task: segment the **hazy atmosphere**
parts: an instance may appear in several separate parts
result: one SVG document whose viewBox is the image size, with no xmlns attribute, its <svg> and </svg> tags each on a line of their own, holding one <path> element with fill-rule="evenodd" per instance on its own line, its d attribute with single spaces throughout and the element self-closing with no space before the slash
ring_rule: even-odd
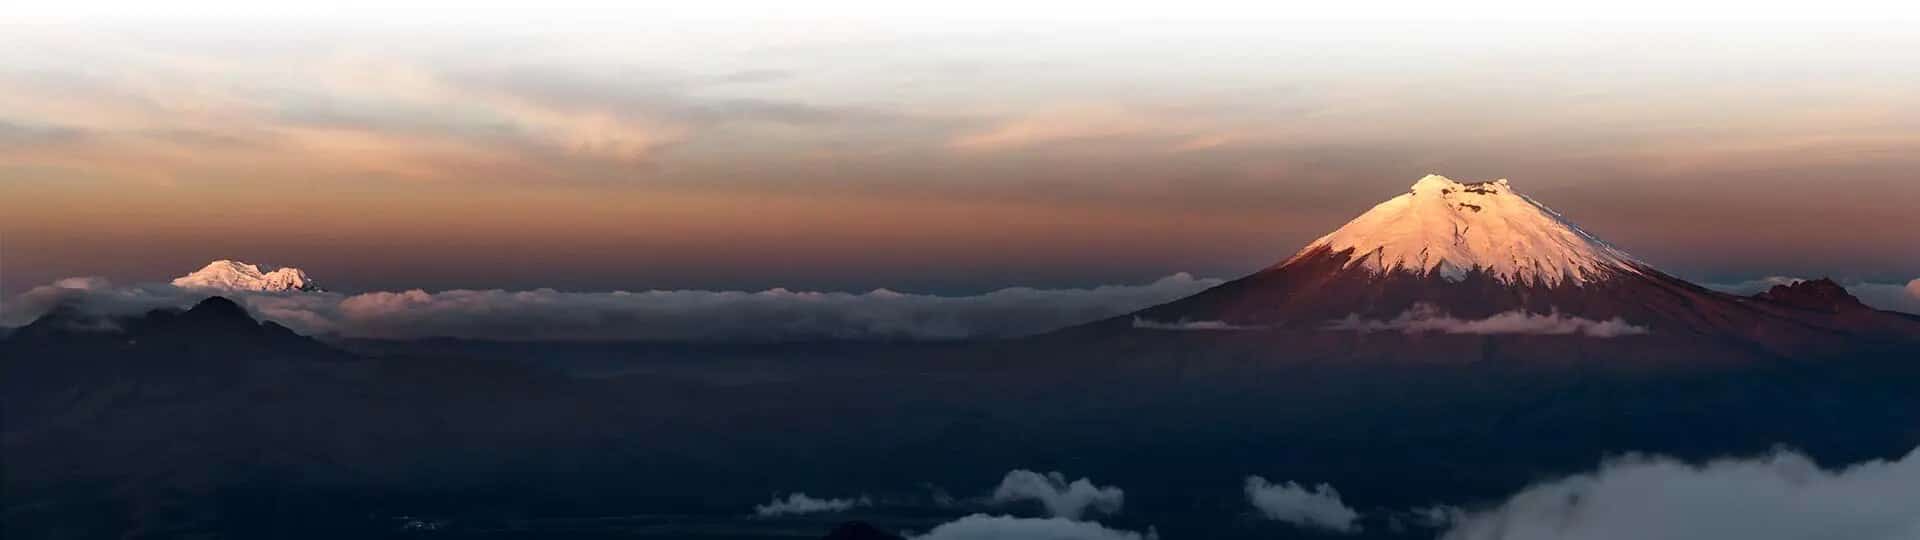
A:
<svg viewBox="0 0 1920 540">
<path fill-rule="evenodd" d="M 1506 178 L 1591 230 L 1680 275 L 1723 283 L 1780 275 L 1902 284 L 1920 275 L 1920 230 L 1907 225 L 1920 194 L 1920 71 L 1904 67 L 1920 36 L 1899 23 L 1448 21 L 1133 20 L 873 18 L 579 17 L 521 26 L 483 12 L 462 23 L 346 18 L 229 24 L 162 18 L 9 24 L 0 56 L 0 287 L 8 296 L 62 277 L 100 275 L 121 283 L 163 281 L 219 257 L 303 267 L 344 291 L 469 288 L 898 290 L 959 295 L 1017 285 L 1052 287 L 1143 283 L 1177 272 L 1227 278 L 1270 264 L 1428 172 L 1466 179 Z"/>
<path fill-rule="evenodd" d="M 702 1 L 698 3 L 184 0 L 153 4 L 75 0 L 0 8 L 0 538 L 322 540 L 1920 540 L 1920 46 L 1920 9 L 1850 3 L 1617 1 L 1587 6 L 1501 0 L 1285 3 Z"/>
</svg>

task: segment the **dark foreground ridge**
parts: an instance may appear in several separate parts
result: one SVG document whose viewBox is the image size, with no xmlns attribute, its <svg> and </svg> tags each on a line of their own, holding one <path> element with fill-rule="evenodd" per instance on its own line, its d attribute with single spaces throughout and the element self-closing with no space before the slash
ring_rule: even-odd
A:
<svg viewBox="0 0 1920 540">
<path fill-rule="evenodd" d="M 1035 340 L 928 349 L 842 347 L 818 356 L 796 356 L 775 348 L 707 354 L 695 346 L 661 358 L 643 346 L 596 348 L 584 372 L 556 345 L 547 353 L 441 356 L 428 349 L 374 356 L 344 352 L 253 319 L 231 302 L 210 300 L 192 309 L 110 320 L 53 313 L 0 343 L 0 399 L 4 399 L 4 532 L 7 539 L 136 537 L 329 538 L 429 534 L 446 538 L 778 538 L 858 518 L 886 531 L 922 531 L 970 512 L 1032 514 L 1035 509 L 983 507 L 977 502 L 1009 469 L 1062 470 L 1128 489 L 1125 512 L 1102 523 L 1126 531 L 1154 527 L 1166 538 L 1274 538 L 1298 532 L 1276 522 L 1249 520 L 1240 484 L 1247 474 L 1334 485 L 1356 509 L 1485 504 L 1537 480 L 1589 469 L 1606 456 L 1641 451 L 1698 460 L 1793 446 L 1830 465 L 1899 456 L 1920 443 L 1920 370 L 1911 351 L 1731 364 L 1711 370 L 1616 370 L 1599 363 L 1433 363 L 1297 357 L 1291 344 L 1197 332 L 1128 333 L 1124 339 Z M 866 494 L 877 504 L 842 515 L 756 518 L 751 509 L 777 493 Z M 1431 531 L 1401 531 L 1369 521 L 1359 538 L 1431 538 Z"/>
</svg>

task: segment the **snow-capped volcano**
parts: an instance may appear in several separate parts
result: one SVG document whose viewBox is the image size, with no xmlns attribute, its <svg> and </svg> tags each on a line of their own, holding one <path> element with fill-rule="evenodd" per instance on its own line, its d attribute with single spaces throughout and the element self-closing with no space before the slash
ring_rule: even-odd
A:
<svg viewBox="0 0 1920 540">
<path fill-rule="evenodd" d="M 287 267 L 277 268 L 265 265 L 257 265 L 224 259 L 214 261 L 199 270 L 172 280 L 171 285 L 184 288 L 236 291 L 272 292 L 287 291 L 321 291 L 320 287 L 302 269 Z"/>
<path fill-rule="evenodd" d="M 1622 273 L 1639 273 L 1640 263 L 1564 219 L 1561 215 L 1530 198 L 1513 191 L 1506 179 L 1464 184 L 1438 175 L 1427 175 L 1412 186 L 1409 192 L 1389 199 L 1331 233 L 1310 244 L 1291 260 L 1307 256 L 1321 249 L 1351 253 L 1345 266 L 1383 273 L 1396 271 L 1438 275 L 1457 282 L 1476 269 L 1502 281 L 1554 285 L 1587 283 Z"/>
<path fill-rule="evenodd" d="M 1059 333 L 1101 332 L 1145 339 L 1183 334 L 1311 358 L 1564 359 L 1583 357 L 1650 360 L 1791 357 L 1830 353 L 1867 344 L 1920 343 L 1920 318 L 1868 309 L 1840 290 L 1787 291 L 1752 298 L 1716 292 L 1669 275 L 1586 232 L 1540 202 L 1519 193 L 1504 179 L 1468 184 L 1429 174 L 1406 191 L 1381 203 L 1274 266 L 1179 300 Z"/>
</svg>

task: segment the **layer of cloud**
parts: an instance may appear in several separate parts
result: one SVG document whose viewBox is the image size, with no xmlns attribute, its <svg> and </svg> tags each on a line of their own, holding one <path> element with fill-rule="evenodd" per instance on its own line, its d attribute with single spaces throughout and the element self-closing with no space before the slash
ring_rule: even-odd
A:
<svg viewBox="0 0 1920 540">
<path fill-rule="evenodd" d="M 1745 540 L 1800 540 L 1830 538 L 1857 540 L 1888 540 L 1920 538 L 1920 454 L 1918 449 L 1898 461 L 1870 461 L 1835 471 L 1823 470 L 1805 456 L 1784 451 L 1753 459 L 1721 460 L 1696 466 L 1661 457 L 1628 457 L 1604 463 L 1598 471 L 1528 487 L 1493 509 L 1469 514 L 1442 537 L 1448 540 L 1569 540 L 1738 538 Z"/>
<path fill-rule="evenodd" d="M 1008 472 L 989 499 L 991 503 L 1000 504 L 1031 500 L 1040 502 L 1053 517 L 1078 520 L 1090 509 L 1109 515 L 1118 514 L 1124 503 L 1124 492 L 1120 488 L 1111 486 L 1097 486 L 1089 479 L 1083 478 L 1069 482 L 1061 472 L 1051 472 L 1044 474 L 1026 470 L 1015 470 Z"/>
<path fill-rule="evenodd" d="M 1325 328 L 1332 330 L 1367 332 L 1382 331 L 1399 331 L 1407 333 L 1439 332 L 1453 334 L 1495 335 L 1506 334 L 1553 335 L 1578 335 L 1600 338 L 1608 338 L 1649 333 L 1648 328 L 1631 324 L 1621 318 L 1599 321 L 1556 313 L 1536 314 L 1518 310 L 1501 313 L 1482 319 L 1461 319 L 1443 313 L 1433 306 L 1421 304 L 1389 320 L 1362 319 L 1357 315 L 1330 322 Z"/>
<path fill-rule="evenodd" d="M 937 526 L 926 534 L 911 537 L 917 540 L 1158 540 L 1158 534 L 1151 528 L 1145 533 L 1111 529 L 1096 523 L 1079 521 L 1063 518 L 1022 518 L 973 514 Z"/>
<path fill-rule="evenodd" d="M 1266 518 L 1301 526 L 1343 533 L 1355 533 L 1360 531 L 1360 514 L 1342 502 L 1337 491 L 1329 484 L 1319 484 L 1311 490 L 1293 482 L 1274 484 L 1259 476 L 1251 476 L 1246 479 L 1244 489 L 1250 503 Z"/>
<path fill-rule="evenodd" d="M 857 507 L 872 506 L 871 498 L 863 495 L 856 498 L 815 498 L 800 492 L 794 492 L 783 499 L 777 496 L 770 503 L 754 506 L 755 516 L 768 517 L 844 511 Z"/>
<path fill-rule="evenodd" d="M 1003 120 L 985 129 L 961 134 L 949 141 L 949 147 L 957 151 L 976 152 L 1015 150 L 1067 143 L 1114 139 L 1141 139 L 1153 141 L 1171 151 L 1190 151 L 1217 147 L 1231 142 L 1230 135 L 1210 132 L 1221 127 L 1200 122 L 1191 110 L 1180 114 L 1162 108 L 1107 106 L 1077 106 L 1035 112 Z"/>
<path fill-rule="evenodd" d="M 1879 309 L 1920 314 L 1920 279 L 1913 279 L 1904 284 L 1859 281 L 1841 284 L 1864 304 Z M 1798 277 L 1780 276 L 1770 276 L 1756 279 L 1738 282 L 1704 283 L 1706 287 L 1728 293 L 1746 296 L 1763 292 L 1777 285 L 1789 285 L 1806 280 Z"/>
<path fill-rule="evenodd" d="M 1186 319 L 1171 322 L 1159 321 L 1135 317 L 1132 322 L 1132 327 L 1138 329 L 1182 331 L 1224 331 L 1257 329 L 1255 327 L 1235 325 L 1223 321 L 1213 320 L 1191 321 Z"/>
<path fill-rule="evenodd" d="M 971 296 L 940 296 L 903 293 L 881 289 L 863 293 L 828 292 L 668 290 L 597 292 L 475 290 L 374 292 L 360 294 L 219 292 L 247 306 L 256 315 L 309 335 L 396 339 L 443 337 L 512 340 L 756 340 L 763 341 L 999 338 L 1031 334 L 1121 314 L 1186 296 L 1221 282 L 1180 273 L 1143 285 L 1066 289 L 1009 288 Z M 72 278 L 24 292 L 0 309 L 0 325 L 21 326 L 63 302 L 96 314 L 131 315 L 154 309 L 187 307 L 212 293 L 157 284 L 117 287 L 100 278 Z"/>
</svg>

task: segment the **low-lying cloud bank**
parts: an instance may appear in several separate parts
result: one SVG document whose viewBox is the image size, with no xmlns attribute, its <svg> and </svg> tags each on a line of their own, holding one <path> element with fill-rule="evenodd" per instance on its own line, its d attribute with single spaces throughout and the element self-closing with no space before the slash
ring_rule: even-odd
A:
<svg viewBox="0 0 1920 540">
<path fill-rule="evenodd" d="M 214 293 L 234 298 L 259 317 L 278 322 L 304 334 L 389 339 L 444 337 L 513 340 L 795 341 L 800 340 L 936 340 L 1017 337 L 1114 316 L 1197 293 L 1222 281 L 1178 273 L 1147 284 L 1073 289 L 1008 288 L 972 296 L 940 296 L 903 293 L 880 289 L 864 293 L 827 292 L 666 290 L 597 292 L 474 290 L 375 292 L 350 295 L 327 292 L 250 292 L 185 289 L 165 284 L 116 286 L 101 278 L 69 278 L 22 293 L 0 308 L 0 325 L 20 326 L 64 303 L 93 314 L 132 315 L 154 309 L 186 307 Z"/>
<path fill-rule="evenodd" d="M 755 515 L 765 517 L 845 511 L 857 507 L 872 506 L 872 500 L 864 495 L 857 498 L 832 499 L 828 498 L 814 498 L 800 492 L 790 493 L 784 500 L 777 496 L 769 503 L 755 506 Z"/>
<path fill-rule="evenodd" d="M 924 535 L 912 536 L 916 540 L 1158 540 L 1158 533 L 1150 528 L 1145 534 L 1130 531 L 1111 529 L 1096 523 L 1079 521 L 1063 518 L 1022 518 L 973 514 L 937 526 Z"/>
<path fill-rule="evenodd" d="M 1443 540 L 1668 540 L 1722 538 L 1749 540 L 1802 540 L 1836 538 L 1855 540 L 1911 540 L 1920 536 L 1920 448 L 1896 461 L 1870 461 L 1835 471 L 1822 470 L 1804 455 L 1783 451 L 1754 459 L 1713 461 L 1697 467 L 1664 457 L 1629 457 L 1606 462 L 1595 473 L 1570 477 L 1529 487 L 1493 509 L 1468 514 L 1443 536 Z"/>
<path fill-rule="evenodd" d="M 1357 314 L 1330 322 L 1325 328 L 1333 330 L 1367 332 L 1384 331 L 1399 331 L 1407 333 L 1438 332 L 1454 334 L 1494 335 L 1498 334 L 1577 335 L 1600 338 L 1608 338 L 1649 333 L 1648 328 L 1631 324 L 1621 318 L 1599 321 L 1556 313 L 1536 314 L 1518 310 L 1496 314 L 1484 319 L 1460 319 L 1444 313 L 1430 305 L 1420 304 L 1390 320 L 1361 319 Z"/>
<path fill-rule="evenodd" d="M 1845 289 L 1869 306 L 1880 309 L 1920 314 L 1920 279 L 1913 279 L 1904 284 L 1892 283 L 1854 282 L 1841 284 Z M 1771 276 L 1747 281 L 1727 283 L 1704 283 L 1706 287 L 1737 295 L 1751 295 L 1766 291 L 1776 285 L 1789 285 L 1805 280 L 1801 278 L 1784 276 Z"/>
<path fill-rule="evenodd" d="M 1274 484 L 1259 476 L 1250 476 L 1245 481 L 1245 492 L 1250 503 L 1266 518 L 1300 526 L 1342 533 L 1356 533 L 1360 531 L 1360 514 L 1342 502 L 1337 491 L 1329 484 L 1320 484 L 1311 490 L 1293 482 Z"/>
<path fill-rule="evenodd" d="M 995 504 L 1005 504 L 1020 501 L 1031 500 L 1040 502 L 1053 517 L 1079 521 L 1088 508 L 1109 515 L 1118 514 L 1124 503 L 1124 492 L 1120 488 L 1111 486 L 1101 487 L 1094 484 L 1090 479 L 1082 478 L 1069 483 L 1061 472 L 1051 472 L 1044 475 L 1029 470 L 1014 470 L 1007 473 L 992 495 L 989 501 Z"/>
<path fill-rule="evenodd" d="M 1254 330 L 1258 327 L 1234 325 L 1223 321 L 1213 320 L 1192 321 L 1188 320 L 1182 320 L 1171 322 L 1157 321 L 1136 317 L 1132 320 L 1132 327 L 1138 329 L 1181 331 L 1221 331 Z"/>
</svg>

